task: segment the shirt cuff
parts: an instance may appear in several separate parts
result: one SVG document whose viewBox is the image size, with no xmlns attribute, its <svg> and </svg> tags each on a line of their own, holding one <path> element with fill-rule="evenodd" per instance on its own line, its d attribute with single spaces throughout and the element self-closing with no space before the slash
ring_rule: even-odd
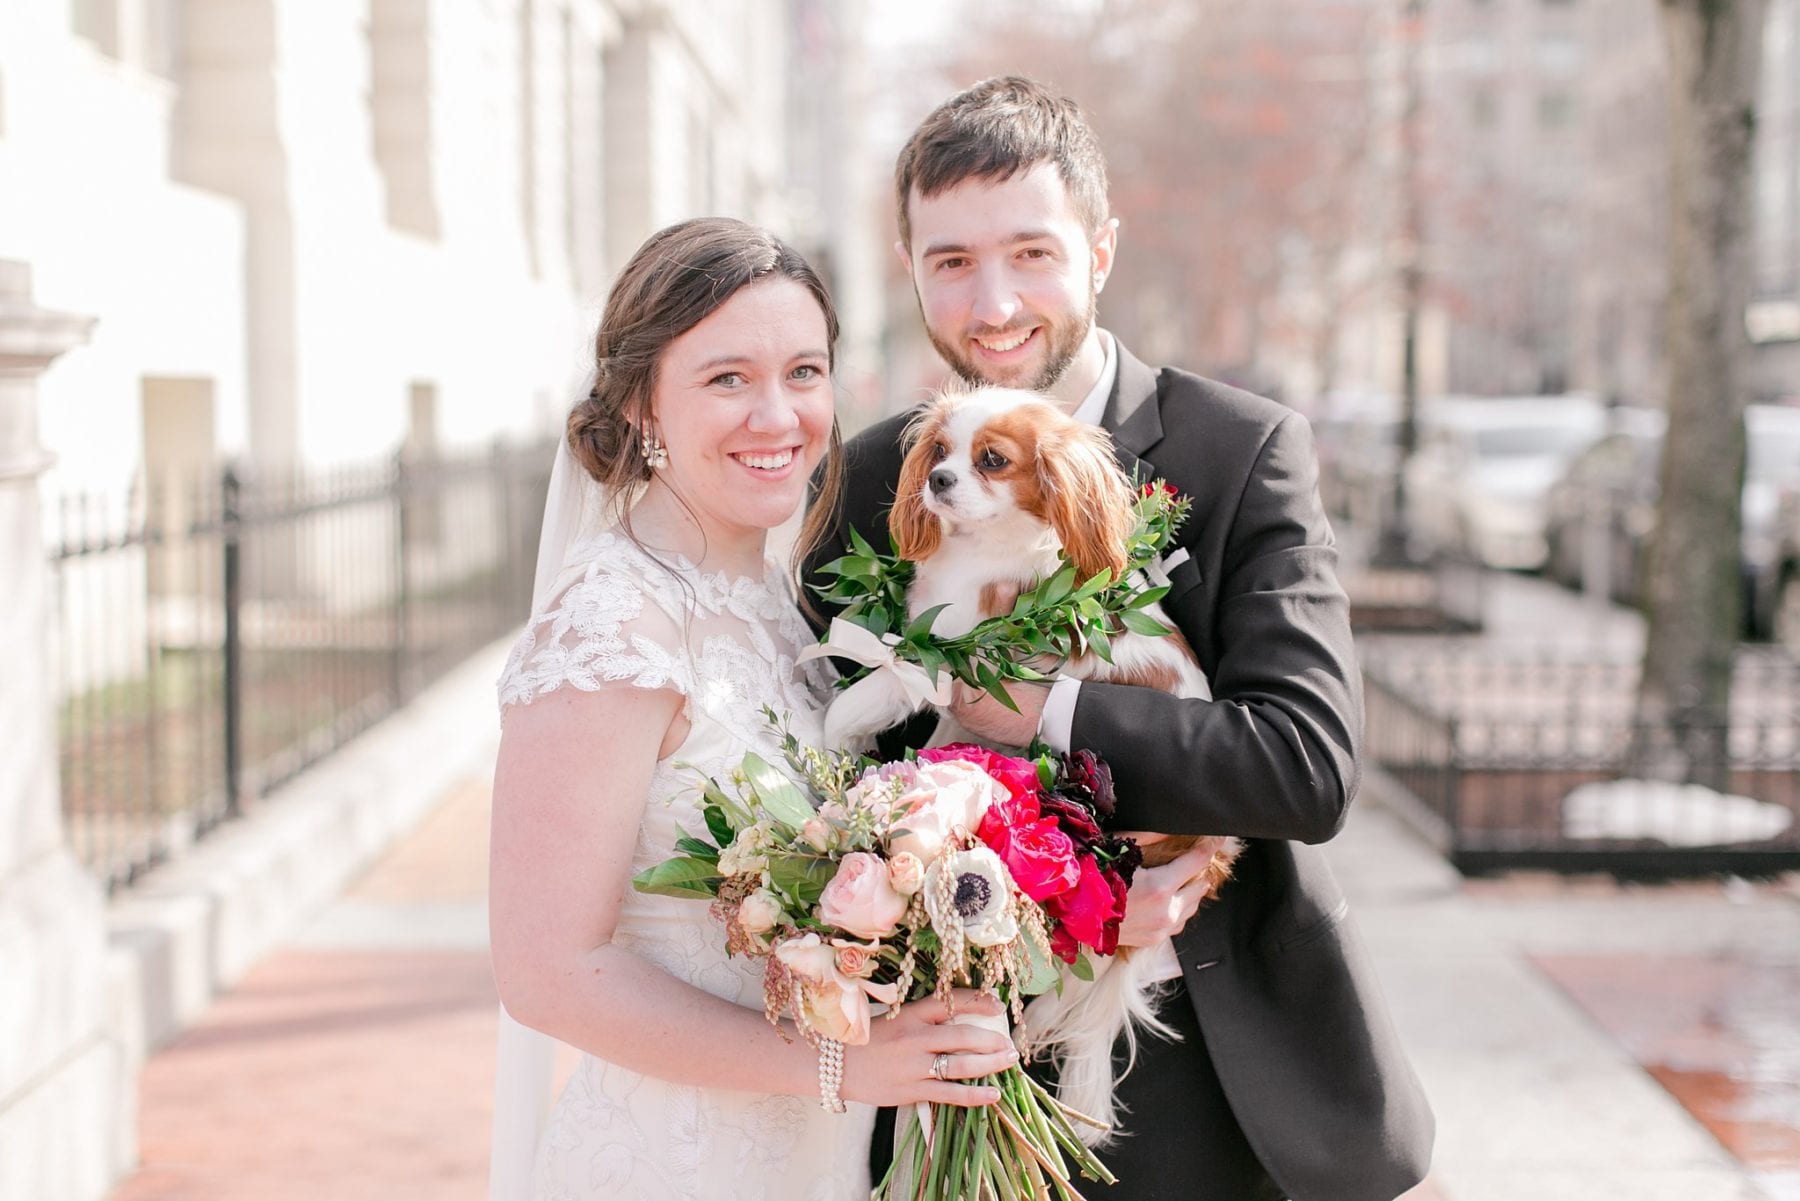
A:
<svg viewBox="0 0 1800 1201">
<path fill-rule="evenodd" d="M 1081 680 L 1066 677 L 1055 681 L 1045 701 L 1040 717 L 1038 737 L 1058 753 L 1067 753 L 1071 748 L 1073 721 Z"/>
</svg>

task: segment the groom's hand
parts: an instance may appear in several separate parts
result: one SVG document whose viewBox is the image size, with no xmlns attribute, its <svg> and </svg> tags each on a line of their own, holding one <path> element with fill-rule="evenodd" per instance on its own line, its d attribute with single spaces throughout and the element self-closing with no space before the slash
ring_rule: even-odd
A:
<svg viewBox="0 0 1800 1201">
<path fill-rule="evenodd" d="M 1193 849 L 1161 866 L 1141 868 L 1136 872 L 1128 892 L 1126 913 L 1121 923 L 1118 940 L 1119 946 L 1144 947 L 1151 946 L 1179 932 L 1193 916 L 1210 891 L 1209 878 L 1203 874 L 1217 848 L 1203 841 Z M 1157 836 L 1139 835 L 1140 840 L 1148 840 Z"/>
<path fill-rule="evenodd" d="M 949 711 L 954 720 L 983 742 L 1008 746 L 1022 747 L 1030 743 L 1037 735 L 1044 703 L 1049 693 L 1048 685 L 1008 681 L 1005 686 L 1008 694 L 1018 707 L 1017 713 L 983 690 L 957 682 Z"/>
</svg>

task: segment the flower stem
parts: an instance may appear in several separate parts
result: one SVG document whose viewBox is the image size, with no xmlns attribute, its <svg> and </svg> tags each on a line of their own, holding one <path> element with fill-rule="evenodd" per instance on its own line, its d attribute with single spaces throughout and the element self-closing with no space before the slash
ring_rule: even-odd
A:
<svg viewBox="0 0 1800 1201">
<path fill-rule="evenodd" d="M 1068 1181 L 1064 1178 L 1050 1158 L 1025 1132 L 1013 1117 L 1008 1116 L 1003 1106 L 995 1106 L 995 1116 L 1011 1133 L 1016 1144 L 1029 1158 L 1036 1168 L 1034 1176 L 1040 1172 L 1058 1185 L 1059 1191 L 1066 1195 L 1072 1191 Z M 1027 1115 L 1019 1114 L 1022 1119 Z"/>
</svg>

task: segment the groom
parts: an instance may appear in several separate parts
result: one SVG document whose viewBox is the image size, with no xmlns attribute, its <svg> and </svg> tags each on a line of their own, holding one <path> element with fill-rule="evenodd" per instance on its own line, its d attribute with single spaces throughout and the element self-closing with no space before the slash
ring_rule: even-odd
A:
<svg viewBox="0 0 1800 1201">
<path fill-rule="evenodd" d="M 971 382 L 1041 389 L 1077 418 L 1105 426 L 1128 473 L 1167 480 L 1194 502 L 1169 564 L 1165 608 L 1200 659 L 1216 700 L 1185 700 L 1141 687 L 1096 683 L 1009 686 L 1020 713 L 980 696 L 958 701 L 956 717 L 981 738 L 1017 746 L 1038 735 L 1056 749 L 1089 748 L 1111 763 L 1118 789 L 1117 829 L 1238 835 L 1247 841 L 1233 877 L 1207 905 L 1170 869 L 1144 869 L 1132 891 L 1124 940 L 1150 946 L 1172 933 L 1180 967 L 1160 1010 L 1181 1041 L 1148 1041 L 1117 1094 L 1128 1110 L 1123 1135 L 1103 1157 L 1119 1179 L 1108 1199 L 1390 1201 L 1425 1176 L 1434 1121 L 1395 1037 L 1362 945 L 1318 845 L 1339 831 L 1358 784 L 1362 699 L 1332 535 L 1318 499 L 1311 432 L 1303 418 L 1277 404 L 1173 368 L 1151 369 L 1095 323 L 1096 301 L 1113 266 L 1119 224 L 1108 213 L 1104 158 L 1075 103 L 1026 78 L 988 80 L 942 103 L 915 131 L 897 159 L 898 252 L 912 280 L 929 337 L 948 365 Z M 841 554 L 845 525 L 881 540 L 900 465 L 904 414 L 871 427 L 847 446 L 845 504 L 838 537 L 809 567 Z"/>
</svg>

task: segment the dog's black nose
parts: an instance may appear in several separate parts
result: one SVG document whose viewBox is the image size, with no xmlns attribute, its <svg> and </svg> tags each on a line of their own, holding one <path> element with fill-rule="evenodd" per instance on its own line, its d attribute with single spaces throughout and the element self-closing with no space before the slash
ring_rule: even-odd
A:
<svg viewBox="0 0 1800 1201">
<path fill-rule="evenodd" d="M 952 487 L 956 481 L 956 476 L 952 471 L 946 468 L 937 468 L 930 473 L 928 479 L 929 487 L 934 495 L 940 494 Z"/>
</svg>

